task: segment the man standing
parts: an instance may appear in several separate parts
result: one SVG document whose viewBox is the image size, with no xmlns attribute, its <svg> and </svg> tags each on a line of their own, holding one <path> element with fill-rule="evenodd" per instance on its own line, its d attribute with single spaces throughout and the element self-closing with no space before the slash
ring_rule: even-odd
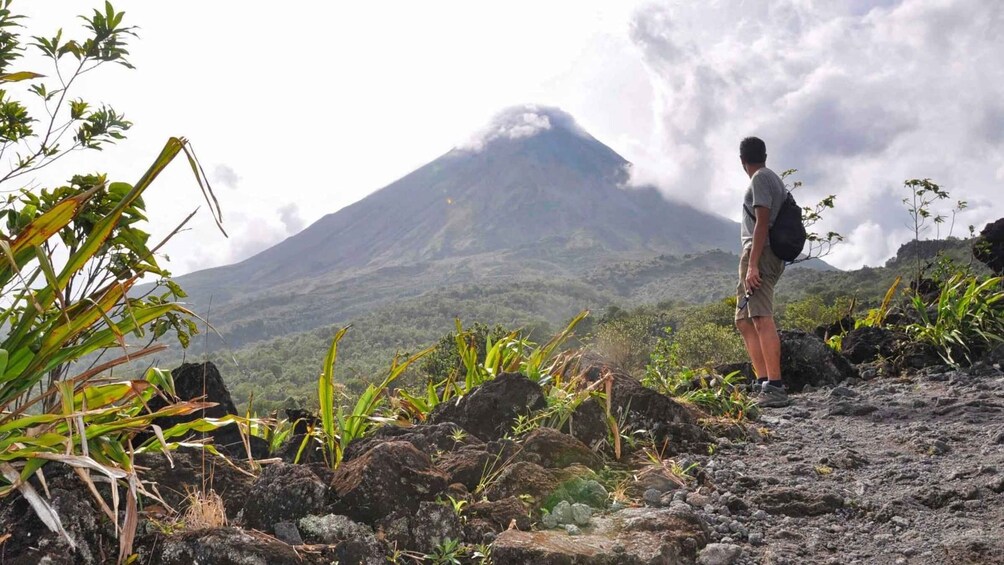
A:
<svg viewBox="0 0 1004 565">
<path fill-rule="evenodd" d="M 743 168 L 751 179 L 744 198 L 741 231 L 742 253 L 739 268 L 738 301 L 735 319 L 757 376 L 757 405 L 763 407 L 782 407 L 790 403 L 781 378 L 780 365 L 780 342 L 773 316 L 773 302 L 774 288 L 784 269 L 784 262 L 773 253 L 769 244 L 769 230 L 776 219 L 786 196 L 786 190 L 782 179 L 766 166 L 766 146 L 760 138 L 746 137 L 740 144 L 740 157 Z"/>
</svg>

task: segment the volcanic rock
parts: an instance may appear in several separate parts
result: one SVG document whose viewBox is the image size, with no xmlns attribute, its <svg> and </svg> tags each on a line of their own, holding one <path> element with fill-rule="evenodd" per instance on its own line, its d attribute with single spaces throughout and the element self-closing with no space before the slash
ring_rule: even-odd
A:
<svg viewBox="0 0 1004 565">
<path fill-rule="evenodd" d="M 434 467 L 428 455 L 419 451 L 410 443 L 402 441 L 380 443 L 355 459 L 344 464 L 336 470 L 330 486 L 337 495 L 337 508 L 350 518 L 367 523 L 373 523 L 397 510 L 404 509 L 416 512 L 421 502 L 434 499 L 448 484 L 446 475 Z"/>
<path fill-rule="evenodd" d="M 429 416 L 428 421 L 434 424 L 448 422 L 454 423 L 481 440 L 497 440 L 509 433 L 517 417 L 544 408 L 546 403 L 540 386 L 519 373 L 503 373 L 494 379 L 476 387 L 468 394 L 437 406 Z"/>
</svg>

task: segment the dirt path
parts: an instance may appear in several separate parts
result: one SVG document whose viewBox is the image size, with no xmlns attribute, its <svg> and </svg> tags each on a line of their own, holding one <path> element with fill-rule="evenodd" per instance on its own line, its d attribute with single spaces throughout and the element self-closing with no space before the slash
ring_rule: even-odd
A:
<svg viewBox="0 0 1004 565">
<path fill-rule="evenodd" d="M 759 420 L 769 439 L 758 443 L 733 443 L 723 440 L 709 458 L 696 458 L 716 489 L 705 497 L 703 491 L 687 494 L 687 501 L 716 528 L 715 541 L 740 545 L 744 553 L 737 563 L 808 564 L 819 563 L 866 564 L 1004 563 L 1004 381 L 999 367 L 983 367 L 967 372 L 930 372 L 899 380 L 879 379 L 797 395 L 789 408 L 766 410 Z"/>
</svg>

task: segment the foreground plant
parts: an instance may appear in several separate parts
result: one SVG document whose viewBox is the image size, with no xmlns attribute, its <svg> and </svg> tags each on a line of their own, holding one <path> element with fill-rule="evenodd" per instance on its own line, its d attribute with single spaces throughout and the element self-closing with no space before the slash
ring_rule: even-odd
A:
<svg viewBox="0 0 1004 565">
<path fill-rule="evenodd" d="M 905 327 L 906 332 L 914 339 L 934 346 L 944 361 L 956 367 L 962 362 L 972 364 L 975 354 L 1004 342 L 1004 277 L 983 278 L 958 273 L 942 283 L 937 301 L 930 305 L 917 293 L 911 299 L 919 321 Z"/>
<path fill-rule="evenodd" d="M 128 559 L 138 523 L 138 498 L 146 493 L 132 458 L 145 447 L 133 444 L 138 433 L 148 431 L 159 438 L 147 447 L 168 449 L 164 436 L 178 432 L 156 426 L 159 417 L 185 415 L 208 406 L 198 402 L 173 403 L 173 385 L 169 374 L 153 369 L 142 379 L 112 380 L 103 375 L 114 367 L 165 348 L 151 342 L 173 328 L 184 345 L 195 328 L 188 312 L 174 300 L 185 295 L 175 284 L 163 281 L 143 298 L 129 293 L 144 276 L 167 277 L 154 255 L 162 244 L 148 245 L 149 235 L 138 226 L 146 219 L 142 195 L 173 160 L 184 153 L 212 208 L 211 193 L 187 140 L 172 137 L 144 175 L 133 185 L 109 181 L 102 175 L 77 175 L 65 186 L 37 191 L 22 188 L 12 192 L 0 213 L 0 277 L 0 327 L 4 329 L 0 343 L 0 500 L 19 492 L 49 529 L 63 536 L 71 548 L 76 544 L 63 527 L 59 516 L 35 486 L 45 487 L 42 467 L 54 461 L 72 468 L 114 526 L 119 539 L 119 562 Z M 111 61 L 128 67 L 126 41 L 133 33 L 109 4 L 85 20 L 88 37 L 81 41 L 36 37 L 32 45 L 55 65 L 57 81 L 46 82 L 39 73 L 9 69 L 23 51 L 16 32 L 20 17 L 11 13 L 9 0 L 0 6 L 0 83 L 31 81 L 29 90 L 49 117 L 39 123 L 22 103 L 0 90 L 0 153 L 12 156 L 9 170 L 0 175 L 0 184 L 32 174 L 75 151 L 98 148 L 122 138 L 130 123 L 106 105 L 95 108 L 81 99 L 69 99 L 68 90 L 80 75 Z M 155 413 L 146 408 L 155 395 L 165 396 L 170 403 Z M 104 482 L 110 487 L 110 502 L 100 495 L 95 483 Z M 147 345 L 129 346 L 128 336 L 148 339 Z M 81 369 L 73 364 L 86 357 L 99 359 Z M 35 131 L 37 123 L 48 124 L 45 130 Z M 69 60 L 71 69 L 59 70 Z"/>
</svg>

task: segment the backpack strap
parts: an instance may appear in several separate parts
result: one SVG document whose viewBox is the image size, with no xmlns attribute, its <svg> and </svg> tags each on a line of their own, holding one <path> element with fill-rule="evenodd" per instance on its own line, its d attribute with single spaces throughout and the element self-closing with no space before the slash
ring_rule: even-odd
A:
<svg viewBox="0 0 1004 565">
<path fill-rule="evenodd" d="M 755 223 L 756 219 L 755 215 L 751 209 L 743 203 L 743 207 L 745 211 Z M 785 190 L 785 197 L 782 202 L 782 206 L 787 199 L 791 197 L 791 190 Z"/>
</svg>

